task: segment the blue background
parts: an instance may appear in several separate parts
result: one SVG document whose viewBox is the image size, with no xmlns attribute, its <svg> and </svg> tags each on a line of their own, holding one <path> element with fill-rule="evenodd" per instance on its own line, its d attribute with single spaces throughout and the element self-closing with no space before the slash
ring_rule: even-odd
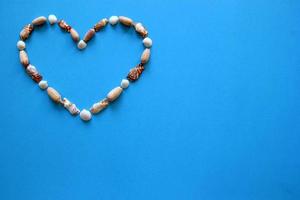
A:
<svg viewBox="0 0 300 200">
<path fill-rule="evenodd" d="M 0 200 L 67 200 L 97 199 L 106 200 L 148 200 L 252 199 L 300 199 L 300 36 L 300 2 L 296 0 L 251 0 L 135 1 L 131 0 L 117 1 L 31 1 L 2 0 L 0 4 L 1 76 L 0 181 Z M 115 103 L 102 113 L 94 117 L 90 123 L 83 123 L 79 117 L 71 117 L 67 111 L 51 102 L 46 94 L 27 76 L 19 62 L 16 44 L 21 28 L 35 17 L 53 13 L 64 19 L 82 35 L 101 18 L 113 15 L 125 15 L 142 22 L 149 30 L 153 43 L 151 62 L 139 81 L 129 87 Z M 69 35 L 60 31 L 59 27 L 48 25 L 33 33 L 27 44 L 27 50 L 31 61 L 47 79 L 49 83 L 81 108 L 89 108 L 91 104 L 103 98 L 110 89 L 118 85 L 129 69 L 137 64 L 143 47 L 139 38 L 133 31 L 120 27 L 108 27 L 96 36 L 85 51 L 79 52 Z"/>
</svg>

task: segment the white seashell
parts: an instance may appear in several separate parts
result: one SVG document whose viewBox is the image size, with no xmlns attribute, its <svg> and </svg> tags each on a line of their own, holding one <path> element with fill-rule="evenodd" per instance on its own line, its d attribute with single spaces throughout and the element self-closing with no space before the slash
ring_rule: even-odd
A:
<svg viewBox="0 0 300 200">
<path fill-rule="evenodd" d="M 152 40 L 148 37 L 146 37 L 143 41 L 144 46 L 148 48 L 150 48 L 152 45 Z"/>
<path fill-rule="evenodd" d="M 107 97 L 108 101 L 112 102 L 113 101 L 119 97 L 123 90 L 121 87 L 117 87 L 113 89 L 107 94 Z"/>
<path fill-rule="evenodd" d="M 77 47 L 81 50 L 85 48 L 86 48 L 87 45 L 86 42 L 85 42 L 82 40 L 81 39 L 78 43 Z"/>
<path fill-rule="evenodd" d="M 40 88 L 44 90 L 47 89 L 48 85 L 47 81 L 43 80 L 38 83 L 38 84 Z"/>
<path fill-rule="evenodd" d="M 119 17 L 117 16 L 111 16 L 109 19 L 109 23 L 112 25 L 114 25 L 118 23 L 119 19 Z"/>
<path fill-rule="evenodd" d="M 85 109 L 83 109 L 80 113 L 80 118 L 85 121 L 89 121 L 90 120 L 92 116 L 90 112 L 91 111 L 89 111 Z"/>
<path fill-rule="evenodd" d="M 121 84 L 121 88 L 125 89 L 128 88 L 129 84 L 129 81 L 126 79 L 124 79 L 122 80 L 120 86 Z"/>
<path fill-rule="evenodd" d="M 20 50 L 24 50 L 26 47 L 26 45 L 24 41 L 21 40 L 17 42 L 17 48 Z"/>
<path fill-rule="evenodd" d="M 48 16 L 48 20 L 51 25 L 55 24 L 57 21 L 57 17 L 55 15 L 51 14 Z"/>
</svg>

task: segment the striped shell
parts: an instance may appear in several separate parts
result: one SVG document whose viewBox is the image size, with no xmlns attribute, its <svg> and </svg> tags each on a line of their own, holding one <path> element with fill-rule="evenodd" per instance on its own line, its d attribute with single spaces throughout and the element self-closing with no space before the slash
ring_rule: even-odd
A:
<svg viewBox="0 0 300 200">
<path fill-rule="evenodd" d="M 33 25 L 31 24 L 29 24 L 25 26 L 24 27 L 21 31 L 20 34 L 20 39 L 24 41 L 28 38 L 34 29 Z"/>
<path fill-rule="evenodd" d="M 33 79 L 31 80 L 33 80 L 37 83 L 39 83 L 42 79 L 42 77 L 37 70 L 33 65 L 29 65 L 26 69 L 27 74 Z"/>
<path fill-rule="evenodd" d="M 65 31 L 70 32 L 70 31 L 72 27 L 65 22 L 64 20 L 60 20 L 58 23 L 59 27 Z"/>
<path fill-rule="evenodd" d="M 104 28 L 106 25 L 108 21 L 105 17 L 104 19 L 101 20 L 94 25 L 94 29 L 96 32 L 100 31 L 100 29 Z"/>
</svg>

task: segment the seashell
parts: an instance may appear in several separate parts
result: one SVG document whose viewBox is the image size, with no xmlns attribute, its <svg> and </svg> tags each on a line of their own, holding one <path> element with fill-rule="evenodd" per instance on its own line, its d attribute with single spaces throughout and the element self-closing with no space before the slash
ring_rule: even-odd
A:
<svg viewBox="0 0 300 200">
<path fill-rule="evenodd" d="M 149 60 L 150 56 L 150 49 L 148 48 L 146 48 L 143 52 L 141 56 L 141 62 L 142 64 L 146 64 Z"/>
<path fill-rule="evenodd" d="M 21 31 L 20 34 L 20 39 L 24 41 L 28 38 L 34 29 L 33 25 L 31 24 L 26 25 Z"/>
<path fill-rule="evenodd" d="M 100 31 L 100 29 L 104 28 L 106 25 L 108 21 L 105 17 L 104 19 L 101 20 L 94 25 L 94 27 L 93 27 L 96 32 Z"/>
<path fill-rule="evenodd" d="M 54 15 L 52 14 L 48 16 L 48 20 L 51 25 L 55 24 L 57 21 L 57 17 Z"/>
<path fill-rule="evenodd" d="M 83 41 L 87 42 L 91 40 L 95 34 L 95 30 L 93 29 L 89 29 L 91 30 L 88 30 L 83 39 Z"/>
<path fill-rule="evenodd" d="M 24 41 L 20 40 L 17 42 L 17 48 L 20 50 L 24 50 L 26 47 L 26 45 Z"/>
<path fill-rule="evenodd" d="M 152 40 L 148 37 L 146 37 L 143 41 L 143 43 L 146 48 L 150 48 L 152 45 Z"/>
<path fill-rule="evenodd" d="M 70 31 L 72 27 L 65 22 L 64 20 L 60 20 L 58 23 L 59 27 L 65 31 L 70 32 Z"/>
<path fill-rule="evenodd" d="M 73 40 L 73 41 L 78 42 L 80 38 L 80 37 L 76 30 L 72 28 L 70 30 L 70 34 Z"/>
<path fill-rule="evenodd" d="M 123 90 L 122 88 L 118 86 L 118 87 L 115 88 L 110 91 L 107 95 L 107 99 L 110 103 L 111 102 L 115 100 L 119 97 Z"/>
<path fill-rule="evenodd" d="M 136 32 L 140 34 L 143 38 L 147 36 L 148 34 L 148 32 L 145 28 L 141 23 L 137 23 L 136 25 L 135 23 L 135 28 Z"/>
<path fill-rule="evenodd" d="M 76 106 L 74 103 L 70 102 L 67 98 L 63 98 L 62 103 L 65 108 L 73 115 L 76 115 L 80 113 L 80 111 Z"/>
<path fill-rule="evenodd" d="M 119 20 L 118 16 L 112 16 L 109 18 L 109 22 L 112 26 L 113 25 L 117 24 Z"/>
<path fill-rule="evenodd" d="M 85 121 L 89 121 L 90 120 L 92 116 L 90 112 L 91 111 L 89 111 L 85 109 L 83 109 L 80 113 L 80 118 Z"/>
<path fill-rule="evenodd" d="M 61 101 L 61 96 L 54 88 L 50 87 L 47 88 L 47 93 L 50 98 L 56 103 L 60 103 Z"/>
<path fill-rule="evenodd" d="M 143 64 L 140 64 L 134 68 L 131 69 L 127 76 L 127 79 L 132 82 L 136 81 L 140 76 L 144 70 L 144 68 Z"/>
<path fill-rule="evenodd" d="M 47 18 L 43 16 L 41 16 L 36 18 L 32 21 L 33 26 L 34 25 L 37 26 L 43 25 L 47 20 Z"/>
<path fill-rule="evenodd" d="M 29 64 L 29 59 L 27 54 L 26 51 L 22 50 L 19 52 L 20 61 L 22 65 L 26 68 Z"/>
<path fill-rule="evenodd" d="M 121 23 L 126 26 L 130 26 L 133 25 L 133 20 L 127 17 L 123 16 L 119 16 L 119 19 L 120 23 Z"/>
<path fill-rule="evenodd" d="M 41 89 L 45 90 L 48 86 L 48 82 L 44 80 L 41 80 L 38 84 Z"/>
<path fill-rule="evenodd" d="M 77 47 L 81 50 L 85 48 L 86 48 L 87 45 L 85 41 L 81 40 L 80 40 L 77 45 Z"/>
<path fill-rule="evenodd" d="M 128 88 L 129 84 L 129 81 L 127 79 L 123 79 L 121 82 L 120 86 L 124 89 Z"/>
<path fill-rule="evenodd" d="M 95 114 L 98 113 L 104 109 L 109 105 L 109 101 L 106 99 L 103 100 L 94 104 L 93 105 L 90 109 L 91 113 Z"/>
<path fill-rule="evenodd" d="M 37 70 L 33 65 L 29 64 L 27 68 L 26 69 L 27 74 L 37 83 L 39 83 L 42 79 L 42 77 Z"/>
</svg>

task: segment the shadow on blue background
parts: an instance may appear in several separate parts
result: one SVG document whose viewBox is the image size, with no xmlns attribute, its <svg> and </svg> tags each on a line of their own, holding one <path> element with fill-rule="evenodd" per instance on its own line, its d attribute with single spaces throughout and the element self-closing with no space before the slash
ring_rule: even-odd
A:
<svg viewBox="0 0 300 200">
<path fill-rule="evenodd" d="M 299 1 L 267 0 L 164 1 L 159 3 L 154 1 L 65 1 L 57 3 L 52 1 L 13 1 L 0 2 L 1 29 L 1 100 L 2 110 L 0 132 L 0 200 L 34 200 L 99 199 L 103 200 L 166 199 L 194 200 L 207 199 L 300 199 L 300 162 L 299 158 L 300 142 L 300 76 L 299 41 L 300 27 Z M 20 29 L 35 17 L 52 13 L 64 19 L 82 35 L 101 18 L 113 15 L 125 15 L 143 23 L 149 30 L 153 43 L 151 61 L 140 80 L 129 87 L 115 103 L 89 123 L 82 123 L 79 117 L 72 117 L 64 109 L 53 104 L 25 73 L 19 62 L 16 44 Z M 118 85 L 129 69 L 138 62 L 143 46 L 134 32 L 120 27 L 108 27 L 97 35 L 85 51 L 78 51 L 68 34 L 62 33 L 57 26 L 47 26 L 33 33 L 26 46 L 31 61 L 41 72 L 49 83 L 81 108 L 89 108 L 91 104 L 103 98 L 110 89 Z"/>
</svg>

